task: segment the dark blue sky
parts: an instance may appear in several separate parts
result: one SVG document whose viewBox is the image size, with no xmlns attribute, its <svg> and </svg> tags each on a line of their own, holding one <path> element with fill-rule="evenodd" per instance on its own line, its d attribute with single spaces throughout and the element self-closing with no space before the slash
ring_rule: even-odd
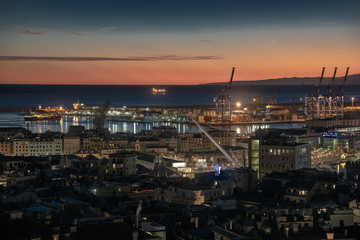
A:
<svg viewBox="0 0 360 240">
<path fill-rule="evenodd" d="M 282 27 L 306 27 L 331 24 L 348 25 L 357 25 L 360 21 L 360 0 L 288 0 L 274 1 L 268 0 L 256 1 L 232 1 L 220 0 L 192 1 L 146 1 L 96 1 L 90 0 L 86 1 L 62 0 L 57 1 L 45 0 L 6 0 L 2 0 L 0 8 L 0 21 L 3 26 L 25 25 L 55 28 L 65 28 L 80 31 L 91 31 L 99 28 L 115 26 L 127 31 L 187 31 L 210 30 L 222 28 L 228 29 L 257 28 L 278 25 Z"/>
<path fill-rule="evenodd" d="M 51 83 L 84 84 L 190 84 L 222 81 L 234 65 L 237 69 L 235 80 L 252 80 L 282 77 L 290 77 L 317 76 L 323 66 L 328 68 L 339 67 L 339 75 L 347 66 L 351 67 L 350 74 L 360 73 L 360 0 L 282 0 L 278 1 L 264 0 L 245 1 L 237 0 L 189 0 L 176 1 L 134 0 L 130 1 L 58 0 L 0 0 L 0 83 Z"/>
</svg>

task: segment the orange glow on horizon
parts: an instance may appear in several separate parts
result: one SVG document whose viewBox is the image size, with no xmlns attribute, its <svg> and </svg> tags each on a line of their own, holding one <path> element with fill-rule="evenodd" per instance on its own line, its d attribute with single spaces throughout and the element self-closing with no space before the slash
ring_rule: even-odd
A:
<svg viewBox="0 0 360 240">
<path fill-rule="evenodd" d="M 0 61 L 0 84 L 68 84 L 111 85 L 192 85 L 215 82 L 227 82 L 230 77 L 232 66 L 236 67 L 234 81 L 245 80 L 258 80 L 287 77 L 316 77 L 320 75 L 322 66 L 329 68 L 338 67 L 338 76 L 344 76 L 346 66 L 350 67 L 350 75 L 360 73 L 358 49 L 351 51 L 350 47 L 344 52 L 336 54 L 325 49 L 315 53 L 311 50 L 293 49 L 285 47 L 271 49 L 267 48 L 261 49 L 262 54 L 244 56 L 235 52 L 229 53 L 222 59 L 217 60 L 149 61 L 136 61 L 132 62 L 118 61 L 73 62 L 61 61 Z M 325 72 L 327 78 L 329 72 Z"/>
<path fill-rule="evenodd" d="M 227 63 L 220 65 L 205 63 L 191 66 L 191 63 L 184 64 L 162 63 L 139 63 L 135 64 L 125 63 L 121 63 L 121 68 L 114 63 L 68 63 L 64 62 L 49 63 L 31 62 L 27 63 L 19 62 L 13 62 L 0 65 L 0 84 L 62 84 L 107 85 L 192 85 L 215 82 L 227 82 L 230 77 L 232 64 Z M 321 65 L 315 67 L 304 64 L 300 67 L 296 68 L 292 67 L 290 62 L 289 67 L 283 63 L 279 66 L 269 65 L 258 69 L 248 66 L 238 66 L 235 72 L 234 81 L 245 80 L 258 80 L 287 77 L 315 77 L 320 75 Z M 338 76 L 342 76 L 345 72 L 346 65 L 337 65 L 339 68 Z M 350 65 L 350 74 L 356 74 L 360 72 L 360 69 Z M 325 65 L 330 69 L 335 65 Z"/>
</svg>

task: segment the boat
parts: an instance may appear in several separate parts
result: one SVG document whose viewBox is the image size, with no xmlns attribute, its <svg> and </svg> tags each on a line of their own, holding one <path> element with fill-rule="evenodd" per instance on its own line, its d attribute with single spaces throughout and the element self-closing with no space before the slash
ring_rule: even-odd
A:
<svg viewBox="0 0 360 240">
<path fill-rule="evenodd" d="M 166 94 L 166 89 L 161 89 L 153 88 L 152 91 L 153 94 Z"/>
<path fill-rule="evenodd" d="M 60 120 L 62 116 L 56 113 L 47 114 L 41 113 L 30 113 L 25 115 L 24 118 L 25 121 L 51 121 Z"/>
<path fill-rule="evenodd" d="M 83 107 L 85 107 L 84 103 L 80 103 L 79 99 L 78 102 L 73 104 L 73 106 L 75 110 L 80 109 Z"/>
</svg>

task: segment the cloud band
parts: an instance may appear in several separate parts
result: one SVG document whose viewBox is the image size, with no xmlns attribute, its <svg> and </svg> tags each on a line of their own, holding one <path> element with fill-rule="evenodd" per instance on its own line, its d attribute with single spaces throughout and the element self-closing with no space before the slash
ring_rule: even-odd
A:
<svg viewBox="0 0 360 240">
<path fill-rule="evenodd" d="M 133 56 L 127 57 L 64 57 L 42 56 L 0 56 L 0 61 L 163 61 L 168 60 L 172 61 L 195 60 L 215 60 L 224 59 L 220 56 L 185 56 L 169 55 L 164 56 L 151 56 L 139 57 Z"/>
</svg>

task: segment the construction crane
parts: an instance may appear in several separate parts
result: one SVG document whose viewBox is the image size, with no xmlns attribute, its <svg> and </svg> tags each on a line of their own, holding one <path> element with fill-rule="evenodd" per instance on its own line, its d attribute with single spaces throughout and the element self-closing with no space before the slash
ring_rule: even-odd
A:
<svg viewBox="0 0 360 240">
<path fill-rule="evenodd" d="M 110 106 L 110 102 L 109 100 L 105 100 L 96 110 L 95 113 L 95 117 L 93 121 L 94 125 L 94 128 L 101 131 L 102 130 L 104 129 L 105 119 L 106 121 L 108 110 L 109 112 Z"/>
<path fill-rule="evenodd" d="M 213 99 L 213 102 L 217 103 L 216 104 L 216 117 L 217 121 L 222 122 L 230 122 L 231 120 L 231 104 L 230 93 L 234 74 L 235 68 L 234 66 L 232 69 L 231 77 L 229 82 L 221 91 L 218 96 Z"/>
</svg>

